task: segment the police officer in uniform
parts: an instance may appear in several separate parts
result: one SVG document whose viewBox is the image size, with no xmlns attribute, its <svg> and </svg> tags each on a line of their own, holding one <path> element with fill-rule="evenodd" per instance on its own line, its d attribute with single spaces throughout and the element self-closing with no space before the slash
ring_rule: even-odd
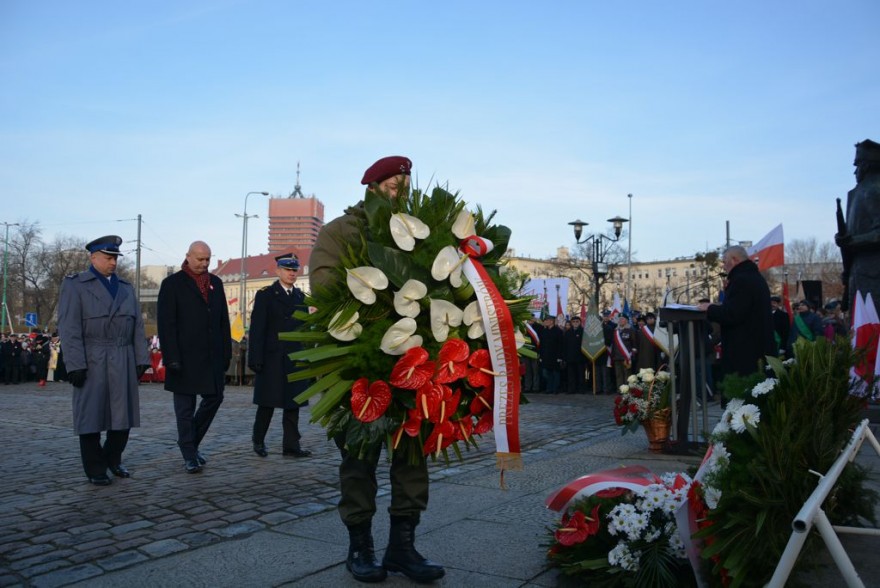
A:
<svg viewBox="0 0 880 588">
<path fill-rule="evenodd" d="M 283 455 L 301 458 L 312 454 L 301 447 L 298 423 L 300 405 L 292 399 L 309 387 L 307 381 L 287 382 L 287 376 L 294 369 L 288 355 L 303 348 L 299 342 L 279 341 L 278 333 L 296 330 L 302 323 L 292 315 L 297 310 L 305 310 L 303 292 L 295 287 L 296 273 L 300 267 L 299 260 L 292 252 L 275 257 L 277 279 L 273 284 L 258 291 L 255 297 L 249 332 L 248 365 L 256 374 L 253 401 L 258 407 L 253 428 L 253 449 L 258 456 L 265 457 L 269 454 L 264 440 L 276 407 L 283 409 L 283 432 L 282 447 Z"/>
<path fill-rule="evenodd" d="M 122 454 L 128 441 L 130 428 L 139 426 L 139 407 L 138 380 L 150 364 L 141 312 L 132 285 L 115 274 L 122 238 L 110 234 L 90 242 L 86 247 L 90 254 L 91 265 L 87 270 L 67 277 L 62 284 L 58 309 L 58 324 L 69 380 L 73 386 L 73 414 L 74 432 L 79 436 L 82 461 L 86 476 L 92 484 L 104 486 L 112 484 L 107 469 L 117 477 L 128 478 L 131 474 L 122 463 Z M 102 446 L 101 431 L 108 431 Z"/>
<path fill-rule="evenodd" d="M 349 533 L 350 542 L 346 566 L 355 579 L 364 582 L 377 582 L 385 579 L 388 571 L 401 572 L 416 582 L 429 582 L 442 578 L 446 572 L 442 566 L 423 557 L 414 547 L 415 530 L 421 514 L 427 507 L 429 491 L 429 476 L 424 456 L 416 463 L 409 463 L 406 457 L 394 453 L 391 457 L 390 475 L 391 491 L 389 542 L 381 565 L 376 561 L 371 525 L 376 509 L 377 480 L 376 471 L 383 443 L 378 443 L 362 458 L 349 452 L 344 444 L 344 439 L 337 438 L 336 443 L 341 449 L 339 514 Z M 310 284 L 312 295 L 318 295 L 340 278 L 337 267 L 348 243 L 359 238 L 368 229 L 362 201 L 322 228 L 310 257 Z M 407 192 L 412 163 L 407 157 L 391 156 L 380 159 L 367 169 L 361 181 L 367 189 L 394 198 Z"/>
</svg>

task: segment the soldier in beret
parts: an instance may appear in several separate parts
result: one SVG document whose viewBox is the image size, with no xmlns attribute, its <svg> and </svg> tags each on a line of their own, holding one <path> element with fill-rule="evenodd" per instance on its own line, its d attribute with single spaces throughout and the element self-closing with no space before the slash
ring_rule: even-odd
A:
<svg viewBox="0 0 880 588">
<path fill-rule="evenodd" d="M 427 464 L 423 455 L 417 463 L 410 463 L 405 456 L 392 454 L 390 467 L 391 493 L 389 542 L 381 566 L 376 559 L 371 529 L 372 519 L 376 511 L 376 470 L 383 444 L 378 442 L 371 452 L 361 460 L 348 452 L 341 437 L 335 440 L 341 451 L 339 514 L 349 533 L 350 542 L 346 566 L 355 579 L 364 582 L 377 582 L 385 579 L 388 571 L 401 572 L 416 582 L 429 582 L 444 577 L 445 571 L 442 566 L 423 557 L 414 547 L 415 529 L 419 522 L 421 512 L 427 508 L 429 484 Z M 319 234 L 310 259 L 310 285 L 313 296 L 345 276 L 336 273 L 340 258 L 345 249 L 345 243 L 356 239 L 368 229 L 362 201 L 346 210 L 344 215 L 325 225 Z M 412 163 L 407 157 L 392 156 L 380 159 L 367 169 L 361 182 L 368 190 L 393 198 L 408 191 Z"/>
<path fill-rule="evenodd" d="M 138 381 L 150 363 L 140 308 L 131 284 L 117 276 L 116 269 L 122 239 L 114 234 L 91 241 L 86 247 L 90 254 L 91 265 L 87 270 L 67 277 L 62 284 L 58 309 L 58 324 L 69 380 L 73 386 L 73 413 L 74 431 L 79 436 L 82 461 L 86 476 L 92 484 L 104 486 L 112 484 L 107 470 L 117 477 L 128 478 L 132 474 L 122 463 L 122 454 L 128 441 L 130 428 L 139 426 L 139 406 Z M 101 431 L 108 431 L 102 446 Z"/>
<path fill-rule="evenodd" d="M 295 370 L 288 354 L 302 349 L 301 343 L 279 340 L 278 333 L 297 330 L 302 322 L 292 316 L 295 310 L 306 310 L 303 292 L 295 287 L 296 273 L 300 267 L 299 260 L 292 252 L 275 257 L 277 280 L 271 285 L 259 290 L 255 296 L 249 334 L 248 365 L 256 374 L 253 401 L 258 407 L 253 428 L 253 449 L 258 456 L 265 457 L 269 454 L 264 440 L 276 407 L 283 409 L 282 455 L 300 458 L 311 456 L 310 452 L 300 446 L 301 435 L 298 427 L 299 405 L 293 399 L 308 387 L 308 381 L 288 382 L 287 375 Z"/>
</svg>

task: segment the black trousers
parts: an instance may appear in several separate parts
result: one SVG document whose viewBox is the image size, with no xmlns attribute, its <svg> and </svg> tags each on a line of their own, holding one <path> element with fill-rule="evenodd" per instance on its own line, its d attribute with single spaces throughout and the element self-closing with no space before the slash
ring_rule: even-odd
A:
<svg viewBox="0 0 880 588">
<path fill-rule="evenodd" d="M 283 451 L 295 451 L 300 449 L 300 443 L 301 435 L 298 427 L 299 407 L 289 409 L 283 409 L 283 415 L 282 422 L 283 434 L 282 445 Z M 275 410 L 273 407 L 258 406 L 254 422 L 252 439 L 254 443 L 263 443 Z"/>
<path fill-rule="evenodd" d="M 129 438 L 130 429 L 124 430 L 110 430 L 106 432 L 106 439 L 102 446 L 100 432 L 79 435 L 81 456 L 84 470 L 87 477 L 94 477 L 102 475 L 106 475 L 108 467 L 114 467 L 121 464 L 122 454 Z"/>
<path fill-rule="evenodd" d="M 210 426 L 223 400 L 223 392 L 219 391 L 216 395 L 201 396 L 201 401 L 196 409 L 196 395 L 174 393 L 174 408 L 176 417 L 178 433 L 178 445 L 185 461 L 196 460 L 199 446 Z"/>
<path fill-rule="evenodd" d="M 361 460 L 343 448 L 344 440 L 338 437 L 334 440 L 342 453 L 342 461 L 339 467 L 340 487 L 339 514 L 344 524 L 349 527 L 370 521 L 376 512 L 376 496 L 378 488 L 376 470 L 383 445 L 379 443 Z M 399 516 L 417 520 L 427 507 L 429 495 L 429 479 L 426 458 L 422 455 L 416 464 L 409 463 L 407 456 L 394 452 L 390 468 L 391 494 L 391 503 L 388 510 L 391 516 Z"/>
</svg>

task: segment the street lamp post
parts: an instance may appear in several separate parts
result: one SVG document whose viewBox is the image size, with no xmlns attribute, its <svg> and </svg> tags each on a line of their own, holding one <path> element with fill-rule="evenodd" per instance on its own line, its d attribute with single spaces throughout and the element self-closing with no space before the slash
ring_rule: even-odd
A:
<svg viewBox="0 0 880 588">
<path fill-rule="evenodd" d="M 567 223 L 573 227 L 576 243 L 580 245 L 592 243 L 592 267 L 594 282 L 593 310 L 598 313 L 599 299 L 600 277 L 608 274 L 608 266 L 604 259 L 611 245 L 619 240 L 623 226 L 629 219 L 616 216 L 608 220 L 614 229 L 614 238 L 598 233 L 589 236 L 581 240 L 583 229 L 589 223 L 579 220 Z"/>
<path fill-rule="evenodd" d="M 8 265 L 8 244 L 9 228 L 12 226 L 20 226 L 19 223 L 12 223 L 4 222 L 0 224 L 5 225 L 4 253 L 3 258 L 3 277 L 2 300 L 2 311 L 0 311 L 0 331 L 4 330 L 7 320 L 7 287 Z"/>
<path fill-rule="evenodd" d="M 247 279 L 246 268 L 247 244 L 247 224 L 248 218 L 255 218 L 259 215 L 247 215 L 247 205 L 248 197 L 253 194 L 259 194 L 267 197 L 270 193 L 263 191 L 253 191 L 246 194 L 244 204 L 243 215 L 235 214 L 236 217 L 242 218 L 243 222 L 240 285 L 240 312 L 243 330 L 246 332 L 247 323 L 246 312 L 246 283 Z"/>
</svg>

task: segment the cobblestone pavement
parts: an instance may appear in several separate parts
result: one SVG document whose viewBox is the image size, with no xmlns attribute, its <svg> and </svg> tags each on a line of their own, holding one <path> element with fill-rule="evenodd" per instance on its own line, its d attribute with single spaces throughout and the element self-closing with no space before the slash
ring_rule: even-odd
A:
<svg viewBox="0 0 880 588">
<path fill-rule="evenodd" d="M 124 461 L 134 475 L 129 479 L 115 479 L 111 487 L 90 486 L 82 471 L 76 437 L 72 433 L 69 385 L 51 382 L 44 388 L 31 384 L 0 386 L 0 441 L 5 449 L 0 466 L 0 586 L 62 586 L 173 554 L 240 537 L 334 508 L 338 498 L 337 477 L 338 452 L 319 426 L 307 423 L 306 411 L 301 415 L 302 444 L 314 453 L 308 460 L 281 456 L 279 411 L 266 439 L 271 455 L 263 460 L 252 452 L 250 437 L 255 408 L 251 402 L 251 387 L 228 387 L 225 400 L 201 448 L 209 460 L 202 474 L 186 475 L 178 449 L 171 397 L 159 384 L 141 386 L 141 427 L 133 430 Z M 532 395 L 530 404 L 521 406 L 520 421 L 523 454 L 563 451 L 567 446 L 620 433 L 611 418 L 611 396 Z M 478 449 L 463 453 L 463 460 L 446 467 L 437 463 L 430 468 L 434 481 L 484 467 L 494 459 L 491 436 Z M 387 468 L 380 468 L 380 494 L 388 492 Z"/>
</svg>

